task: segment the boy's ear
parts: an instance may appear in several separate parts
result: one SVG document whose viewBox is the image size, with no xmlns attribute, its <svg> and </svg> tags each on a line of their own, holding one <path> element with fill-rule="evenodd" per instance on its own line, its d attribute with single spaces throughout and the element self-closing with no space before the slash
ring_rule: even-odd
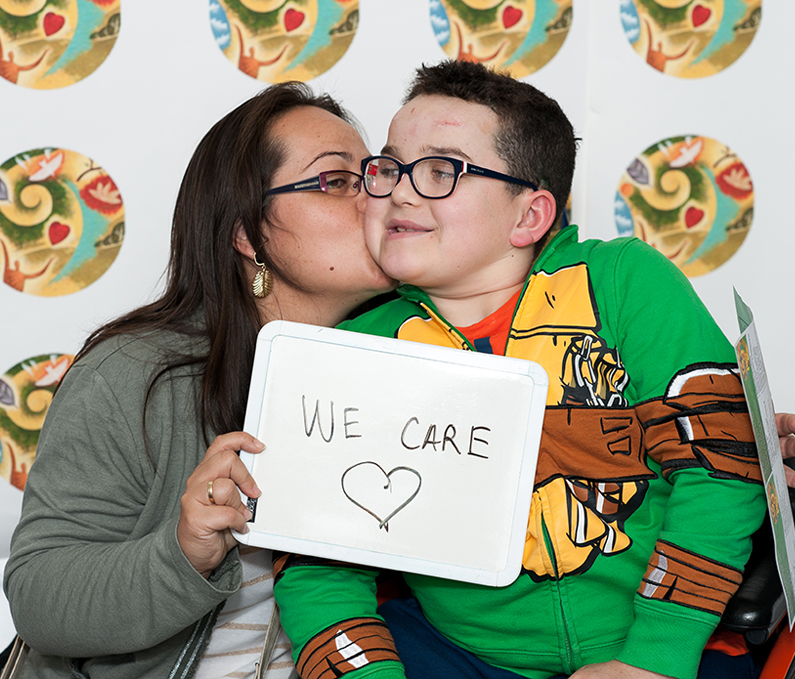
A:
<svg viewBox="0 0 795 679">
<path fill-rule="evenodd" d="M 510 242 L 514 247 L 523 248 L 536 242 L 545 235 L 555 222 L 556 206 L 555 199 L 549 191 L 543 189 L 521 195 L 517 198 L 524 198 L 522 219 L 516 224 L 511 235 Z"/>
</svg>

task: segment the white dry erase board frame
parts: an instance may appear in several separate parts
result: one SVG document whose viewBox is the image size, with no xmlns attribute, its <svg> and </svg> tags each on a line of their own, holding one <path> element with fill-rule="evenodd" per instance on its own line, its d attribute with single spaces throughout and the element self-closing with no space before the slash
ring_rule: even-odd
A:
<svg viewBox="0 0 795 679">
<path fill-rule="evenodd" d="M 240 453 L 263 494 L 249 505 L 254 512 L 247 534 L 234 534 L 240 542 L 278 550 L 494 586 L 509 585 L 520 573 L 548 385 L 547 374 L 539 364 L 528 361 L 276 320 L 263 327 L 258 337 L 244 428 L 267 445 L 261 454 Z"/>
</svg>

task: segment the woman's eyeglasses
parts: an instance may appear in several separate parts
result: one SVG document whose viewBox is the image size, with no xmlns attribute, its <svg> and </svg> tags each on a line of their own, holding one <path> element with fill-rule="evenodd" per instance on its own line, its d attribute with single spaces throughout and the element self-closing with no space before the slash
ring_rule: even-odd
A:
<svg viewBox="0 0 795 679">
<path fill-rule="evenodd" d="M 355 196 L 360 193 L 362 181 L 361 175 L 348 171 L 330 171 L 321 173 L 315 177 L 268 190 L 268 194 L 278 194 L 302 191 L 322 191 L 331 195 L 342 197 Z"/>
<path fill-rule="evenodd" d="M 537 190 L 537 186 L 524 180 L 481 167 L 458 159 L 440 156 L 423 157 L 407 165 L 387 156 L 372 156 L 362 160 L 362 172 L 366 192 L 373 197 L 388 197 L 406 173 L 409 177 L 411 184 L 417 194 L 426 199 L 441 199 L 450 196 L 456 188 L 459 178 L 464 174 L 495 179 L 528 187 Z"/>
</svg>

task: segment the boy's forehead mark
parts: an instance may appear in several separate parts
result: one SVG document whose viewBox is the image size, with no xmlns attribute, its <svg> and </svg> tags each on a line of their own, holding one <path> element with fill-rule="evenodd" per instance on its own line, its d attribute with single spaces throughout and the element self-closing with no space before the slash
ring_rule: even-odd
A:
<svg viewBox="0 0 795 679">
<path fill-rule="evenodd" d="M 431 126 L 438 128 L 451 128 L 458 129 L 466 126 L 466 121 L 465 121 L 458 117 L 452 117 L 449 113 L 444 116 L 435 118 L 431 120 Z"/>
<path fill-rule="evenodd" d="M 444 135 L 445 130 L 456 134 L 459 130 L 467 135 L 467 140 L 474 136 L 478 138 L 481 134 L 489 139 L 490 146 L 494 146 L 494 131 L 491 126 L 497 123 L 496 115 L 489 107 L 479 104 L 471 104 L 487 111 L 495 119 L 484 121 L 475 121 L 474 128 L 469 114 L 446 110 L 438 113 L 432 113 L 426 117 L 418 111 L 419 106 L 410 103 L 396 114 L 392 122 L 407 126 L 402 131 L 402 136 L 414 141 L 422 141 L 422 137 L 433 136 L 434 131 Z M 421 155 L 450 155 L 459 156 L 469 162 L 473 161 L 461 148 L 453 146 L 445 147 L 435 147 L 430 144 L 421 144 L 420 149 Z M 388 144 L 382 149 L 382 153 L 398 158 L 397 149 L 394 145 Z M 458 137 L 453 136 L 450 140 L 454 142 Z M 390 137 L 393 131 L 390 126 Z"/>
<path fill-rule="evenodd" d="M 462 119 L 461 116 L 450 111 L 444 111 L 439 113 L 429 115 L 430 122 L 433 126 L 440 127 L 462 127 L 466 125 L 466 119 Z M 409 122 L 416 122 L 418 114 L 416 105 L 412 105 L 408 112 Z M 401 117 L 402 111 L 398 111 L 395 118 Z"/>
<path fill-rule="evenodd" d="M 440 118 L 433 121 L 433 125 L 437 127 L 452 127 L 456 128 L 463 127 L 465 123 L 458 118 L 454 118 L 444 117 L 445 118 Z"/>
</svg>

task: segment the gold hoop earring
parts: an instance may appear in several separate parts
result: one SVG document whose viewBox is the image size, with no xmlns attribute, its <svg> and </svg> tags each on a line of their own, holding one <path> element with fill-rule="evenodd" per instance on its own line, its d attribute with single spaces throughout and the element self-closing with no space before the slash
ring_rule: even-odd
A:
<svg viewBox="0 0 795 679">
<path fill-rule="evenodd" d="M 255 253 L 254 262 L 260 269 L 255 276 L 252 285 L 252 291 L 254 296 L 258 298 L 264 298 L 268 296 L 272 289 L 272 273 L 263 263 L 259 262 L 256 254 Z"/>
</svg>

